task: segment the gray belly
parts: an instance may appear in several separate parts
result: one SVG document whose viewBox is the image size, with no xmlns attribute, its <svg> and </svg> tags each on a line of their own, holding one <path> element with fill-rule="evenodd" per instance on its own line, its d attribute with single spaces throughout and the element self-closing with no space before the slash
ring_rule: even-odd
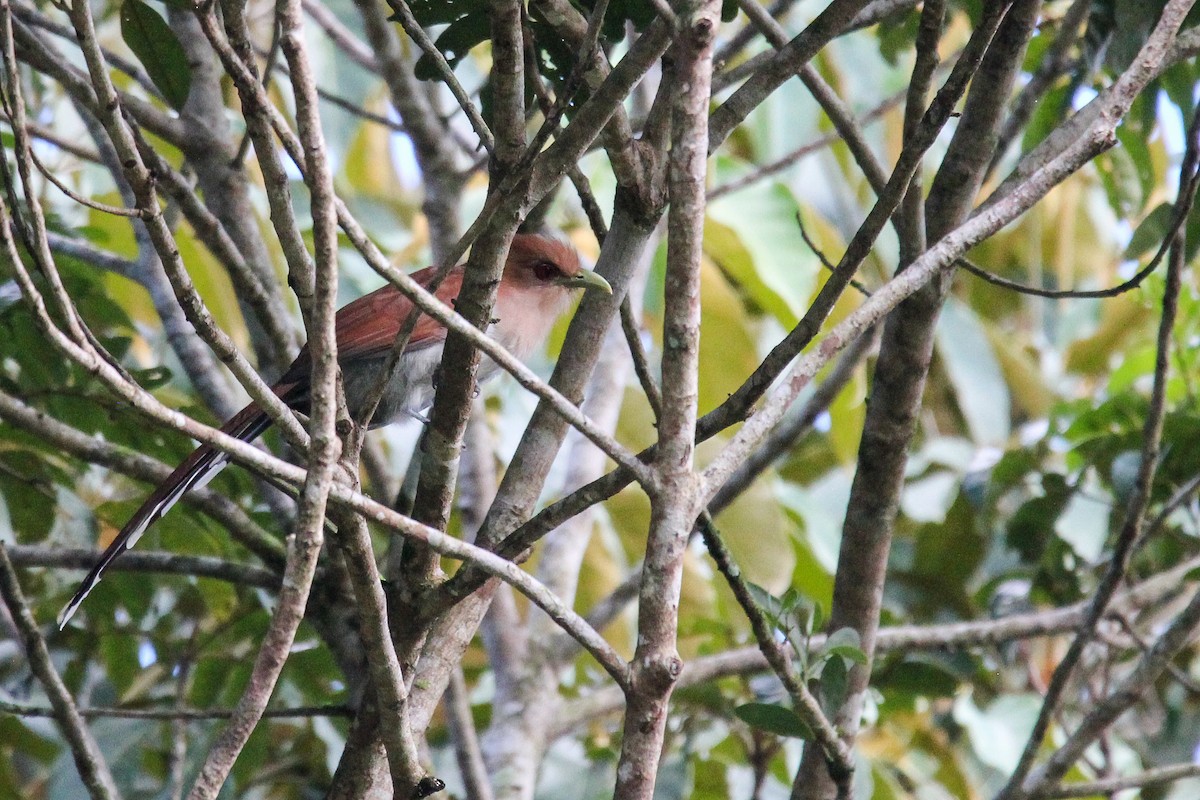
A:
<svg viewBox="0 0 1200 800">
<path fill-rule="evenodd" d="M 424 419 L 423 414 L 434 401 L 434 375 L 442 359 L 443 346 L 439 344 L 406 354 L 402 359 L 383 395 L 369 426 L 375 429 L 407 418 Z M 386 357 L 359 359 L 350 364 L 343 364 L 343 378 L 349 410 L 352 417 L 358 419 L 361 405 L 357 400 L 364 397 L 371 390 L 378 375 L 386 363 Z M 498 365 L 487 356 L 482 356 L 477 374 L 477 383 L 482 384 L 501 371 Z"/>
<path fill-rule="evenodd" d="M 368 427 L 375 428 L 390 424 L 406 417 L 420 418 L 420 413 L 431 404 L 434 392 L 433 376 L 442 356 L 442 347 L 438 345 L 424 348 L 404 355 L 389 382 Z M 349 412 L 357 420 L 362 409 L 360 400 L 370 392 L 386 362 L 386 357 L 356 360 L 351 364 L 343 365 L 343 377 Z"/>
</svg>

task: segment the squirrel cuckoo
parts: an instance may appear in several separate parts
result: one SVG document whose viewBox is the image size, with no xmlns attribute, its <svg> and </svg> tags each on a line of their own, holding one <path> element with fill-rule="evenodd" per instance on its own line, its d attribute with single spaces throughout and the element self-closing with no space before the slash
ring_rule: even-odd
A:
<svg viewBox="0 0 1200 800">
<path fill-rule="evenodd" d="M 611 288 L 602 277 L 582 267 L 577 253 L 566 244 L 544 236 L 521 234 L 514 237 L 498 288 L 489 335 L 515 355 L 523 359 L 544 341 L 556 319 L 566 310 L 576 289 L 594 288 L 611 294 Z M 355 419 L 386 361 L 397 333 L 414 305 L 390 283 L 342 307 L 336 315 L 335 333 L 348 410 Z M 229 456 L 207 445 L 200 445 L 147 498 L 97 560 L 57 619 L 61 630 L 112 563 L 123 551 L 130 549 L 153 522 L 164 515 L 188 489 L 203 486 L 226 465 Z M 370 423 L 371 428 L 389 424 L 407 415 L 415 417 L 433 401 L 435 371 L 440 363 L 447 330 L 431 317 L 423 314 L 415 328 Z M 292 410 L 307 414 L 310 398 L 310 360 L 306 346 L 272 389 Z M 248 442 L 260 436 L 272 423 L 266 413 L 251 403 L 222 426 L 221 431 Z M 463 266 L 451 270 L 434 294 L 445 303 L 451 303 L 462 288 Z M 498 370 L 494 362 L 484 356 L 477 377 L 483 381 Z M 417 282 L 427 286 L 437 270 L 431 266 L 412 275 Z"/>
</svg>

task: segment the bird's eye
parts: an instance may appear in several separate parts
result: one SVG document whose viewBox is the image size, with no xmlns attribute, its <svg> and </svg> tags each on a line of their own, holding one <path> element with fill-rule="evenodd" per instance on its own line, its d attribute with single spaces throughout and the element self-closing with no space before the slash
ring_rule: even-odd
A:
<svg viewBox="0 0 1200 800">
<path fill-rule="evenodd" d="M 536 263 L 533 268 L 534 274 L 537 279 L 541 281 L 550 281 L 561 274 L 559 268 L 552 262 L 543 260 Z"/>
</svg>

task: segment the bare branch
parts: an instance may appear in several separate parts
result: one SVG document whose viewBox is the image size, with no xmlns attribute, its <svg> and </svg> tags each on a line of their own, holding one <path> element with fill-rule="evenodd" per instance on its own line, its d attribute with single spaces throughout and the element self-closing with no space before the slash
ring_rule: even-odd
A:
<svg viewBox="0 0 1200 800">
<path fill-rule="evenodd" d="M 933 625 L 906 625 L 881 627 L 877 635 L 876 654 L 927 650 L 942 651 L 1000 645 L 1026 639 L 1057 635 L 1075 630 L 1086 615 L 1088 603 L 1082 602 L 1065 607 L 1012 615 L 994 619 Z M 692 687 L 730 676 L 760 673 L 770 668 L 759 647 L 752 646 L 698 658 L 686 663 L 676 688 Z M 1130 612 L 1180 595 L 1184 587 L 1183 578 L 1200 566 L 1200 559 L 1193 559 L 1117 594 L 1110 608 L 1119 613 Z M 551 732 L 551 737 L 564 735 L 597 716 L 621 710 L 624 702 L 622 693 L 614 687 L 603 687 L 570 705 L 559 718 Z M 810 641 L 810 648 L 820 648 L 826 641 L 825 634 L 815 634 Z"/>
<path fill-rule="evenodd" d="M 465 786 L 467 800 L 492 800 L 493 796 L 488 774 L 480 748 L 471 709 L 467 686 L 460 667 L 452 673 L 444 700 L 447 724 L 452 736 L 459 767 Z"/>
<path fill-rule="evenodd" d="M 637 646 L 631 672 L 615 792 L 616 797 L 649 799 L 653 794 L 667 720 L 667 704 L 683 664 L 676 647 L 684 549 L 697 509 L 697 477 L 693 469 L 697 409 L 700 324 L 700 275 L 705 207 L 705 185 L 713 53 L 721 5 L 714 0 L 683 8 L 673 47 L 676 59 L 671 80 L 676 92 L 672 105 L 671 138 L 668 172 L 669 194 L 667 256 L 664 296 L 662 375 L 662 414 L 658 423 L 659 444 L 654 463 L 654 482 L 646 487 L 651 500 L 651 518 L 640 588 Z"/>
<path fill-rule="evenodd" d="M 427 57 L 431 59 L 441 74 L 441 79 L 445 82 L 478 136 L 481 144 L 489 153 L 493 153 L 494 139 L 492 132 L 467 94 L 443 55 L 425 33 L 413 15 L 405 0 L 388 0 L 396 20 Z M 518 105 L 516 110 L 523 110 L 523 99 Z"/>
<path fill-rule="evenodd" d="M 41 683 L 51 703 L 54 715 L 70 747 L 76 767 L 89 794 L 95 800 L 118 800 L 120 796 L 104 758 L 52 662 L 44 640 L 29 609 L 4 543 L 0 542 L 0 593 L 21 635 L 22 643 L 32 671 Z M 8 16 L 7 0 L 0 0 L 0 15 Z"/>
<path fill-rule="evenodd" d="M 1139 773 L 1100 780 L 1053 784 L 1040 789 L 1030 797 L 1039 800 L 1050 800 L 1054 798 L 1087 798 L 1099 796 L 1112 796 L 1129 789 L 1144 789 L 1200 776 L 1200 764 L 1184 763 L 1148 769 Z"/>
<path fill-rule="evenodd" d="M 194 709 L 176 706 L 168 709 L 150 709 L 94 706 L 77 708 L 79 715 L 85 719 L 98 718 L 130 719 L 164 721 L 204 721 L 228 719 L 235 713 L 235 709 Z M 262 715 L 264 719 L 299 719 L 325 717 L 351 717 L 354 711 L 346 706 L 330 705 L 326 706 L 267 709 Z M 0 711 L 22 717 L 51 717 L 56 713 L 52 707 L 13 702 L 0 698 Z"/>
<path fill-rule="evenodd" d="M 318 115 L 314 81 L 302 37 L 302 15 L 299 0 L 283 0 L 276 7 L 282 47 L 291 67 L 301 142 L 307 168 L 305 179 L 311 195 L 315 269 L 309 283 L 313 288 L 311 306 L 303 306 L 312 366 L 312 400 L 309 424 L 308 470 L 300 496 L 295 530 L 290 542 L 282 589 L 235 716 L 214 743 L 189 796 L 189 800 L 214 799 L 266 707 L 302 619 L 322 545 L 325 511 L 342 445 L 334 429 L 337 417 L 344 417 L 344 398 L 337 366 L 337 348 L 334 329 L 337 292 L 337 243 L 332 181 Z"/>
<path fill-rule="evenodd" d="M 369 45 L 363 42 L 339 20 L 335 13 L 317 0 L 303 0 L 302 4 L 305 11 L 325 32 L 334 43 L 356 63 L 371 72 L 380 72 L 380 67 Z"/>
<path fill-rule="evenodd" d="M 853 17 L 866 6 L 866 0 L 833 0 L 810 24 L 807 28 L 784 47 L 761 69 L 757 70 L 751 78 L 713 112 L 710 124 L 709 152 L 714 152 L 736 127 L 781 84 L 792 76 L 831 40 L 845 29 Z"/>
<path fill-rule="evenodd" d="M 240 564 L 213 557 L 183 555 L 166 552 L 143 552 L 127 553 L 111 567 L 114 571 L 147 572 L 211 578 L 239 585 L 277 589 L 280 583 L 280 576 L 273 571 L 256 566 Z M 67 569 L 87 570 L 95 564 L 101 550 L 52 548 L 29 545 L 9 545 L 8 550 L 12 563 L 17 566 L 27 567 L 31 566 Z"/>
<path fill-rule="evenodd" d="M 998 797 L 1007 800 L 1022 797 L 1026 790 L 1023 786 L 1055 711 L 1084 648 L 1095 632 L 1095 624 L 1100 619 L 1124 576 L 1135 545 L 1143 531 L 1152 482 L 1157 468 L 1165 409 L 1165 386 L 1169 365 L 1170 340 L 1177 307 L 1184 247 L 1181 218 L 1169 235 L 1171 253 L 1158 337 L 1153 389 L 1143 432 L 1143 443 L 1137 481 L 1125 511 L 1125 517 L 1106 571 L 1094 594 L 1088 616 L 1068 651 L 1056 668 L 1047 688 L 1039 716 L 1016 768 Z M 1191 208 L 1200 180 L 1200 109 L 1189 126 L 1187 151 L 1182 165 L 1177 205 L 1182 209 Z M 1166 9 L 1143 53 L 1157 45 L 1164 50 L 1192 4 L 1185 0 L 1172 4 Z M 1057 780 L 1061 774 L 1048 779 Z"/>
<path fill-rule="evenodd" d="M 405 676 L 393 643 L 388 622 L 387 603 L 366 524 L 362 516 L 355 513 L 341 513 L 338 518 L 338 543 L 347 560 L 347 570 L 354 587 L 359 630 L 379 705 L 382 732 L 391 767 L 393 785 L 398 792 L 410 791 L 424 775 L 408 719 Z"/>
</svg>

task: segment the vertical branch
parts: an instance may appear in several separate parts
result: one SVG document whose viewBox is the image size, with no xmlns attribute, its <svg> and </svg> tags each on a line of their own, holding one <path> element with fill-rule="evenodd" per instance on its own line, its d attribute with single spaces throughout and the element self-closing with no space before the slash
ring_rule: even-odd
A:
<svg viewBox="0 0 1200 800">
<path fill-rule="evenodd" d="M 182 800 L 185 789 L 185 771 L 187 764 L 188 724 L 182 715 L 170 721 L 170 748 L 167 753 L 167 779 L 165 789 L 170 800 Z M 182 658 L 176 662 L 174 678 L 175 682 L 174 705 L 176 710 L 183 711 L 187 705 L 187 699 L 192 680 L 192 670 L 197 636 L 200 630 L 199 626 L 194 625 L 191 632 L 189 644 Z"/>
<path fill-rule="evenodd" d="M 222 732 L 209 755 L 190 794 L 190 800 L 208 800 L 217 796 L 234 762 L 260 718 L 281 671 L 303 616 L 322 543 L 325 509 L 334 476 L 334 467 L 341 448 L 334 426 L 337 416 L 343 416 L 334 327 L 337 286 L 337 246 L 333 186 L 317 109 L 315 82 L 303 43 L 300 0 L 281 0 L 276 9 L 281 29 L 281 44 L 289 63 L 296 100 L 298 128 L 304 154 L 305 180 L 311 196 L 315 270 L 306 282 L 314 288 L 305 319 L 312 364 L 312 399 L 307 473 L 301 492 L 296 524 L 278 602 L 255 663 L 250 682 L 229 725 Z"/>
<path fill-rule="evenodd" d="M 274 141 L 269 101 L 260 82 L 241 4 L 227 0 L 220 0 L 221 14 L 229 39 L 221 34 L 214 6 L 197 9 L 197 18 L 203 31 L 237 90 L 248 135 L 253 145 L 268 201 L 270 219 L 277 236 L 288 267 L 289 284 L 296 295 L 302 313 L 307 315 L 312 299 L 312 259 L 305 246 L 292 209 L 290 181 Z"/>
<path fill-rule="evenodd" d="M 374 52 L 381 76 L 387 85 L 391 102 L 403 121 L 421 169 L 424 193 L 422 208 L 430 227 L 430 236 L 434 263 L 444 265 L 459 236 L 459 198 L 463 178 L 457 172 L 449 128 L 440 118 L 413 72 L 413 63 L 403 54 L 395 28 L 385 17 L 379 0 L 354 0 L 362 20 L 367 38 Z"/>
<path fill-rule="evenodd" d="M 93 800 L 118 800 L 120 796 L 104 758 L 65 686 L 54 667 L 43 637 L 38 629 L 25 599 L 5 546 L 0 542 L 0 593 L 22 638 L 22 643 L 32 671 L 42 684 L 66 739 L 83 783 Z"/>
<path fill-rule="evenodd" d="M 674 86 L 678 87 L 672 110 L 672 146 L 667 174 L 670 198 L 662 357 L 662 414 L 659 421 L 659 443 L 654 464 L 656 483 L 651 489 L 651 520 L 639 599 L 638 646 L 631 666 L 632 684 L 629 690 L 615 796 L 627 799 L 652 797 L 662 750 L 669 698 L 683 665 L 676 649 L 679 599 L 684 549 L 697 511 L 697 477 L 693 469 L 697 406 L 700 306 L 700 270 L 706 201 L 705 192 L 713 47 L 720 10 L 719 1 L 701 2 L 681 13 L 674 49 L 676 54 Z"/>
<path fill-rule="evenodd" d="M 250 197 L 248 176 L 242 159 L 236 158 L 221 83 L 224 76 L 211 45 L 206 40 L 194 15 L 184 10 L 168 7 L 168 19 L 188 57 L 192 75 L 191 92 L 180 114 L 192 133 L 185 141 L 184 153 L 197 178 L 197 186 L 185 192 L 196 205 L 200 205 L 195 190 L 202 192 L 204 205 L 216 223 L 207 232 L 209 239 L 224 236 L 234 244 L 233 262 L 223 257 L 229 275 L 237 289 L 238 301 L 249 328 L 260 368 L 271 368 L 275 376 L 286 368 L 299 344 L 294 326 L 291 322 Z M 197 226 L 194 213 L 188 216 L 200 236 L 206 233 Z"/>
<path fill-rule="evenodd" d="M 856 734 L 870 673 L 892 533 L 904 480 L 907 449 L 916 428 L 917 415 L 932 354 L 936 322 L 951 281 L 951 273 L 942 273 L 893 311 L 886 324 L 844 525 L 829 629 L 856 628 L 869 661 L 850 670 L 847 696 L 834 720 L 848 743 Z M 929 240 L 941 239 L 967 216 L 991 156 L 1005 104 L 999 100 L 1009 96 L 1040 6 L 1040 0 L 1018 0 L 1003 19 L 971 85 L 961 118 L 926 205 Z M 815 800 L 833 794 L 829 774 L 818 753 L 806 752 L 793 788 L 793 800 Z M 935 38 L 938 7 L 927 7 L 920 36 L 927 46 Z M 916 124 L 905 124 L 909 142 L 916 134 Z M 932 68 L 918 64 L 923 74 Z"/>
<path fill-rule="evenodd" d="M 1058 34 L 1045 52 L 1030 79 L 1021 89 L 1013 104 L 1011 112 L 1000 130 L 998 142 L 987 175 L 993 174 L 1014 140 L 1024 132 L 1038 105 L 1060 77 L 1071 68 L 1073 61 L 1070 55 L 1074 46 L 1083 35 L 1084 22 L 1095 6 L 1090 0 L 1074 0 L 1071 5 L 1058 23 Z"/>
<path fill-rule="evenodd" d="M 434 401 L 426 431 L 420 475 L 414 505 L 417 520 L 444 531 L 449 518 L 460 451 L 474 393 L 480 352 L 463 337 L 452 333 L 447 338 L 439 371 Z M 526 150 L 524 107 L 524 61 L 520 3 L 509 0 L 491 0 L 491 15 L 493 59 L 492 78 L 495 114 L 495 143 L 490 170 L 490 194 L 495 196 Z M 475 242 L 464 273 L 463 285 L 454 305 L 459 314 L 479 329 L 488 329 L 506 257 L 519 221 L 513 210 L 497 215 Z M 435 554 L 413 547 L 405 557 L 406 589 L 416 593 L 433 582 L 438 568 Z"/>
<path fill-rule="evenodd" d="M 465 436 L 465 446 L 459 478 L 459 507 L 464 539 L 474 543 L 489 508 L 496 497 L 498 480 L 492 435 L 481 402 L 477 400 L 477 406 L 471 417 Z M 525 632 L 511 587 L 500 585 L 486 615 L 480 623 L 480 638 L 499 693 L 503 692 L 525 658 Z"/>
<path fill-rule="evenodd" d="M 407 689 L 404 675 L 389 629 L 385 595 L 366 524 L 362 515 L 348 510 L 339 510 L 337 514 L 338 526 L 338 542 L 346 557 L 348 572 L 353 588 L 359 631 L 366 654 L 372 685 L 376 694 L 381 733 L 391 769 L 392 784 L 398 796 L 408 796 L 423 775 L 407 712 Z"/>
<path fill-rule="evenodd" d="M 905 148 L 919 135 L 922 119 L 927 109 L 927 94 L 939 61 L 938 44 L 945 19 L 945 0 L 928 0 L 922 8 L 916 43 L 916 57 L 906 97 L 903 134 Z M 898 213 L 897 223 L 900 234 L 900 264 L 910 263 L 926 248 L 923 181 L 921 165 L 914 172 Z"/>
<path fill-rule="evenodd" d="M 495 784 L 497 797 L 503 800 L 533 798 L 550 731 L 563 706 L 558 687 L 563 667 L 577 651 L 576 646 L 557 647 L 559 633 L 566 637 L 556 623 L 543 614 L 532 613 L 512 635 L 522 636 L 521 657 L 513 659 L 502 682 L 498 668 L 492 720 L 483 738 L 484 754 Z M 545 541 L 538 558 L 537 577 L 566 604 L 574 604 L 579 577 L 594 524 L 593 515 L 584 514 L 554 531 Z M 613 326 L 606 337 L 603 356 L 593 376 L 584 408 L 590 417 L 607 430 L 616 429 L 630 358 L 621 343 L 621 331 Z M 574 486 L 600 475 L 607 461 L 603 453 L 581 436 L 572 436 L 567 451 L 566 486 Z M 504 596 L 498 596 L 492 607 L 492 614 L 500 606 Z"/>
<path fill-rule="evenodd" d="M 461 668 L 452 671 L 444 700 L 447 724 L 453 740 L 455 752 L 468 800 L 493 800 L 488 770 L 482 756 L 474 721 L 472 716 L 467 686 Z"/>
<path fill-rule="evenodd" d="M 648 240 L 662 212 L 665 195 L 662 179 L 663 158 L 654 158 L 646 166 L 649 189 L 645 196 L 619 191 L 611 229 L 595 269 L 614 287 L 614 296 L 586 294 L 573 319 L 551 382 L 567 398 L 577 403 L 597 358 L 605 334 Z M 657 60 L 669 41 L 666 29 L 655 20 L 573 118 L 567 129 L 534 161 L 530 199 L 538 200 L 577 160 L 632 86 Z M 429 636 L 438 643 L 438 653 L 424 652 L 416 677 L 413 694 L 414 725 L 430 716 L 448 678 L 448 667 L 469 642 L 495 588 L 484 573 L 468 565 L 426 602 L 426 607 L 441 614 Z M 497 499 L 478 538 L 481 546 L 492 547 L 528 518 L 566 429 L 551 404 L 540 403 L 505 474 Z M 443 610 L 454 605 L 452 614 Z"/>
</svg>

